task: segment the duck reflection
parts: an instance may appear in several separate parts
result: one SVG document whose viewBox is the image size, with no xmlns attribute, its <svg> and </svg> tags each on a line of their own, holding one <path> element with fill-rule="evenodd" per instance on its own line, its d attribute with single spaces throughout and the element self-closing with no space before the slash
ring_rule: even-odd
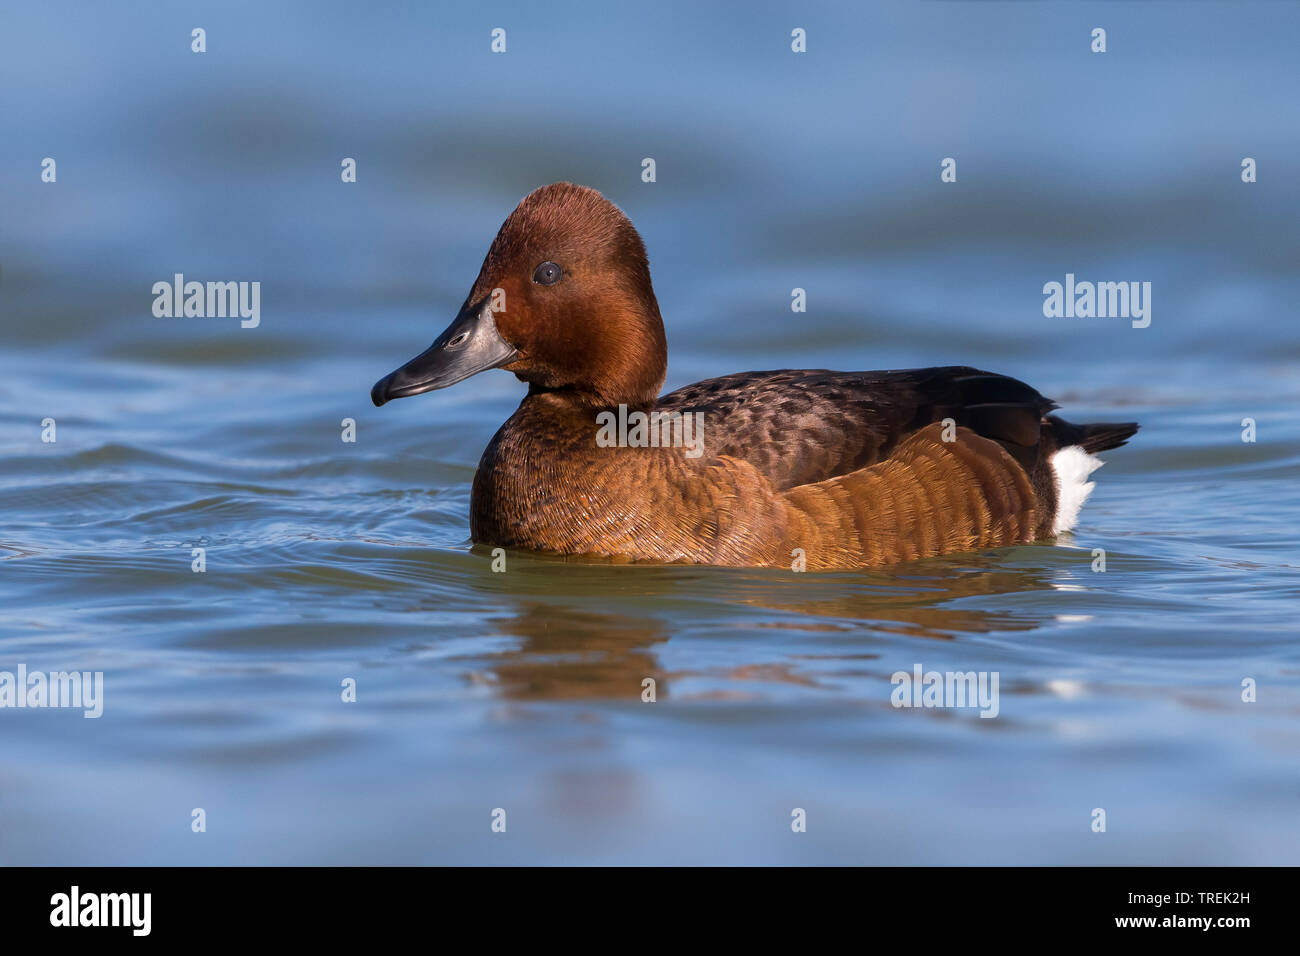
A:
<svg viewBox="0 0 1300 956">
<path fill-rule="evenodd" d="M 666 567 L 609 569 L 611 575 L 641 574 L 629 609 L 591 609 L 594 595 L 590 573 L 568 597 L 586 606 L 564 603 L 562 575 L 549 577 L 548 587 L 561 593 L 550 601 L 535 594 L 517 597 L 513 615 L 495 620 L 500 632 L 522 639 L 516 648 L 484 660 L 485 676 L 503 697 L 514 700 L 608 699 L 642 700 L 646 678 L 653 679 L 656 699 L 670 696 L 674 679 L 705 675 L 666 672 L 658 651 L 690 615 L 693 623 L 720 603 L 781 612 L 779 619 L 753 621 L 748 627 L 772 634 L 773 642 L 789 648 L 788 637 L 807 643 L 807 632 L 863 633 L 863 643 L 830 654 L 854 661 L 876 657 L 881 634 L 950 641 L 970 633 L 1031 630 L 1043 624 L 1044 608 L 952 606 L 970 598 L 1052 590 L 1051 569 L 999 566 L 994 558 L 982 556 L 961 561 L 920 562 L 890 573 L 814 575 L 743 571 L 700 572 Z M 821 683 L 803 667 L 810 658 L 827 659 L 824 646 L 818 654 L 791 653 L 789 662 L 773 663 L 770 648 L 761 661 L 737 660 L 723 672 L 709 672 L 708 676 L 740 681 L 769 680 L 807 687 Z M 717 618 L 726 626 L 735 627 L 735 616 L 722 611 Z"/>
<path fill-rule="evenodd" d="M 640 699 L 644 678 L 655 679 L 657 696 L 665 691 L 660 666 L 651 648 L 668 640 L 669 633 L 661 621 L 603 612 L 583 610 L 564 605 L 531 601 L 521 604 L 517 616 L 499 622 L 500 632 L 524 638 L 518 648 L 492 660 L 494 682 L 504 696 L 520 700 L 590 698 L 626 698 L 633 701 Z"/>
<path fill-rule="evenodd" d="M 929 639 L 954 640 L 966 633 L 1030 630 L 1042 624 L 1042 610 L 951 606 L 968 598 L 1049 590 L 1055 587 L 1048 572 L 1038 568 L 1023 569 L 1000 566 L 984 556 L 969 560 L 959 570 L 942 559 L 938 562 L 918 562 L 903 571 L 873 574 L 867 583 L 855 588 L 844 587 L 844 575 L 835 575 L 833 584 L 826 576 L 819 576 L 811 587 L 799 587 L 796 599 L 789 591 L 742 598 L 742 603 L 811 616 L 859 621 L 877 631 Z"/>
</svg>

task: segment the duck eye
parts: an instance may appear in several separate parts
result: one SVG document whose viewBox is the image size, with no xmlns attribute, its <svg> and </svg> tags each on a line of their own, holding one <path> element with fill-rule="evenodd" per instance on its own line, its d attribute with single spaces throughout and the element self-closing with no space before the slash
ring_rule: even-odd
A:
<svg viewBox="0 0 1300 956">
<path fill-rule="evenodd" d="M 552 261 L 546 261 L 539 265 L 536 269 L 533 276 L 533 281 L 539 284 L 546 285 L 552 285 L 559 281 L 563 274 L 560 266 L 556 263 Z"/>
</svg>

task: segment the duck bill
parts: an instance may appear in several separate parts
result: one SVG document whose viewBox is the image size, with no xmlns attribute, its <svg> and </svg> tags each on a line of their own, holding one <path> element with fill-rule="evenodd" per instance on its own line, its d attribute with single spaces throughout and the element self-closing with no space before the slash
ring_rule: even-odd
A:
<svg viewBox="0 0 1300 956">
<path fill-rule="evenodd" d="M 429 348 L 376 383 L 372 388 L 371 397 L 375 406 L 381 406 L 392 399 L 407 397 L 450 386 L 480 372 L 508 364 L 518 355 L 516 349 L 504 340 L 497 329 L 488 301 L 484 301 L 474 309 L 467 305 Z"/>
</svg>

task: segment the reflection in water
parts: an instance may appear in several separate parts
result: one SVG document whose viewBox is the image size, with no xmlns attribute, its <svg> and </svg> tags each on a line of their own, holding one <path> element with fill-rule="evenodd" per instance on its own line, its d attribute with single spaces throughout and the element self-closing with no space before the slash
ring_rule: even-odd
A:
<svg viewBox="0 0 1300 956">
<path fill-rule="evenodd" d="M 514 615 L 494 622 L 499 632 L 523 638 L 517 648 L 483 659 L 484 678 L 507 698 L 518 700 L 603 699 L 640 700 L 646 677 L 656 680 L 656 697 L 669 697 L 671 678 L 706 674 L 740 682 L 764 681 L 811 687 L 822 683 L 795 663 L 808 657 L 789 654 L 790 631 L 862 633 L 864 639 L 833 656 L 845 662 L 875 657 L 871 635 L 881 633 L 950 641 L 964 633 L 1029 630 L 1041 624 L 1042 611 L 950 606 L 967 598 L 1051 590 L 1048 572 L 1041 568 L 998 566 L 995 554 L 920 562 L 890 571 L 856 574 L 799 574 L 708 569 L 695 580 L 675 568 L 623 568 L 606 572 L 615 575 L 637 575 L 638 612 L 589 610 L 572 604 L 531 595 L 518 601 Z M 752 620 L 749 625 L 756 637 L 770 631 L 771 641 L 762 640 L 763 660 L 737 659 L 723 670 L 666 673 L 655 648 L 669 641 L 683 612 L 682 602 L 706 584 L 710 600 L 797 615 L 798 619 Z M 772 662 L 772 652 L 792 658 L 787 662 Z M 664 608 L 656 614 L 655 601 Z"/>
<path fill-rule="evenodd" d="M 951 640 L 961 634 L 1029 630 L 1038 625 L 1042 616 L 1036 612 L 1018 613 L 1003 606 L 995 610 L 947 606 L 964 598 L 1042 591 L 1052 587 L 1042 568 L 996 567 L 996 556 L 982 555 L 952 560 L 925 561 L 872 574 L 870 584 L 853 589 L 845 588 L 843 578 L 821 585 L 798 601 L 788 602 L 769 598 L 747 600 L 751 604 L 808 615 L 841 618 L 870 625 L 875 630 L 907 636 Z"/>
<path fill-rule="evenodd" d="M 505 696 L 515 699 L 625 698 L 638 701 L 644 677 L 655 677 L 658 694 L 665 694 L 665 685 L 651 647 L 668 640 L 668 633 L 658 621 L 581 610 L 568 606 L 531 601 L 522 605 L 516 617 L 497 622 L 501 632 L 525 638 L 518 648 L 490 661 L 496 685 Z"/>
</svg>

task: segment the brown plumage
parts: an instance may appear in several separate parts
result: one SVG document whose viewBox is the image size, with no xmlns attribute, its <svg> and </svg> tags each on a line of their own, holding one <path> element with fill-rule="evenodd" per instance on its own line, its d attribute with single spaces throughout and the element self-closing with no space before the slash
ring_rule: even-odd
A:
<svg viewBox="0 0 1300 956">
<path fill-rule="evenodd" d="M 799 370 L 743 373 L 699 382 L 657 399 L 666 372 L 667 346 L 642 241 L 627 218 L 596 191 L 563 182 L 534 191 L 507 217 L 455 322 L 425 353 L 374 386 L 375 404 L 454 383 L 487 367 L 504 367 L 529 384 L 528 395 L 485 450 L 473 483 L 470 530 L 476 542 L 538 552 L 618 560 L 789 567 L 799 559 L 810 569 L 873 567 L 947 553 L 1031 542 L 1052 535 L 1059 485 L 1050 460 L 1059 449 L 1076 445 L 1089 453 L 1123 445 L 1137 424 L 1075 426 L 1049 413 L 1056 405 L 1016 379 L 964 367 L 854 373 Z M 621 407 L 631 412 L 699 415 L 704 427 L 699 448 L 603 446 L 602 429 Z"/>
</svg>

